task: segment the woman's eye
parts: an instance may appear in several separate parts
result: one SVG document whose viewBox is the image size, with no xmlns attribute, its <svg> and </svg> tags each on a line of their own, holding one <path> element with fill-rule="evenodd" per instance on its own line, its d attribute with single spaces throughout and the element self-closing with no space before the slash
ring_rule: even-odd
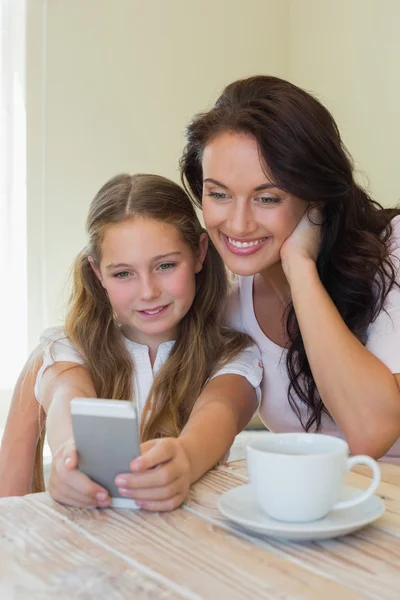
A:
<svg viewBox="0 0 400 600">
<path fill-rule="evenodd" d="M 114 277 L 121 279 L 124 279 L 128 277 L 129 276 L 129 272 L 127 271 L 124 271 L 114 274 Z"/>
<path fill-rule="evenodd" d="M 162 271 L 166 271 L 172 269 L 175 265 L 176 267 L 176 263 L 164 263 L 160 265 L 159 266 L 158 268 Z"/>
<path fill-rule="evenodd" d="M 268 197 L 259 197 L 255 200 L 257 200 L 262 204 L 266 204 L 264 205 L 270 204 L 274 204 L 279 203 L 279 198 L 275 197 L 270 197 L 266 196 Z"/>
<path fill-rule="evenodd" d="M 228 194 L 220 192 L 209 192 L 208 195 L 218 200 L 220 200 L 228 198 Z"/>
</svg>

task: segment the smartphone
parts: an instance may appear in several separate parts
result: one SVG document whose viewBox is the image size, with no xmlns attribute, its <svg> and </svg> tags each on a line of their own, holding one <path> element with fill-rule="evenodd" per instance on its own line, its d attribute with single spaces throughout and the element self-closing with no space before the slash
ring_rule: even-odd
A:
<svg viewBox="0 0 400 600">
<path fill-rule="evenodd" d="M 78 469 L 84 473 L 93 480 L 107 489 L 112 500 L 111 506 L 117 508 L 138 508 L 134 500 L 120 496 L 114 481 L 118 474 L 130 472 L 129 463 L 140 454 L 139 424 L 135 405 L 130 401 L 112 400 L 92 398 L 75 398 L 70 402 L 73 431 L 78 457 Z"/>
</svg>

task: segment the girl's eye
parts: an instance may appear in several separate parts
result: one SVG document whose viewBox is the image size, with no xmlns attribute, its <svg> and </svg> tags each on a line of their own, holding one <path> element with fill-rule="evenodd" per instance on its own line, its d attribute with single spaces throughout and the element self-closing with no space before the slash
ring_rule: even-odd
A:
<svg viewBox="0 0 400 600">
<path fill-rule="evenodd" d="M 129 276 L 129 272 L 127 271 L 123 271 L 115 274 L 114 275 L 115 278 L 124 279 L 128 277 Z"/>
<path fill-rule="evenodd" d="M 261 204 L 265 205 L 272 204 L 276 204 L 280 202 L 280 199 L 277 197 L 270 197 L 266 196 L 268 197 L 259 197 L 255 200 L 258 200 Z"/>
<path fill-rule="evenodd" d="M 227 198 L 229 197 L 228 194 L 220 192 L 209 192 L 208 195 L 218 200 L 222 200 Z"/>
<path fill-rule="evenodd" d="M 163 271 L 167 271 L 171 269 L 175 266 L 176 266 L 176 263 L 163 263 L 158 266 L 159 270 Z"/>
</svg>

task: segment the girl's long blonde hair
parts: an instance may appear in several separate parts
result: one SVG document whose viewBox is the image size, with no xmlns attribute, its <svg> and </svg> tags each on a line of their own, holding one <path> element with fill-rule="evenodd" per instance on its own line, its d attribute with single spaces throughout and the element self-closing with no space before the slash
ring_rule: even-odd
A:
<svg viewBox="0 0 400 600">
<path fill-rule="evenodd" d="M 92 256 L 96 265 L 100 266 L 102 241 L 106 227 L 137 217 L 151 218 L 175 226 L 182 238 L 196 256 L 200 248 L 200 235 L 205 232 L 200 223 L 191 200 L 181 187 L 166 178 L 154 175 L 135 175 L 121 174 L 108 181 L 100 190 L 91 204 L 87 221 L 88 245 L 78 256 L 73 266 L 73 288 L 65 325 L 66 334 L 85 359 L 85 365 L 91 373 L 97 396 L 103 398 L 131 400 L 133 396 L 133 362 L 127 350 L 107 294 L 89 263 L 88 257 Z M 223 262 L 210 240 L 203 268 L 196 276 L 196 290 L 193 304 L 178 326 L 177 338 L 169 357 L 156 376 L 143 412 L 141 430 L 141 441 L 162 437 L 177 437 L 187 422 L 193 407 L 205 384 L 215 371 L 229 361 L 249 344 L 250 338 L 225 326 L 223 321 L 228 291 L 227 275 Z"/>
</svg>

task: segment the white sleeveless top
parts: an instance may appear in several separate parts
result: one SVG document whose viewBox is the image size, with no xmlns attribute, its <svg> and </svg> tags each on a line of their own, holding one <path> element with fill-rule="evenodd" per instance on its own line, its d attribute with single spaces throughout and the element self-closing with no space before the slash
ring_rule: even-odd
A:
<svg viewBox="0 0 400 600">
<path fill-rule="evenodd" d="M 237 277 L 230 300 L 229 326 L 247 333 L 253 338 L 260 350 L 264 369 L 264 375 L 262 383 L 262 398 L 259 413 L 260 417 L 268 429 L 274 432 L 294 432 L 303 431 L 300 421 L 290 406 L 288 399 L 289 380 L 286 367 L 287 350 L 277 345 L 266 336 L 258 324 L 254 310 L 253 297 L 253 284 L 254 276 Z M 376 356 L 394 373 L 400 373 L 400 288 L 394 286 L 386 298 L 385 307 L 368 329 L 366 348 Z M 393 231 L 391 244 L 393 263 L 398 273 L 397 279 L 400 284 L 400 215 L 392 220 Z M 332 420 L 325 413 L 322 417 L 322 433 L 344 437 L 342 433 Z M 400 437 L 382 460 L 400 463 Z M 299 399 L 297 405 L 306 421 L 307 408 Z"/>
</svg>

